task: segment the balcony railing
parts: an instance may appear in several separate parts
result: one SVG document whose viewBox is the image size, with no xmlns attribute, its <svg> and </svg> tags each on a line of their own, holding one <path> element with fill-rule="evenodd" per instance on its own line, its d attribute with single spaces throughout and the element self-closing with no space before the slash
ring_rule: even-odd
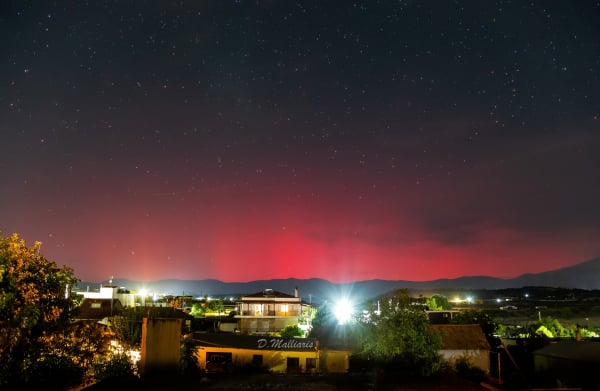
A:
<svg viewBox="0 0 600 391">
<path fill-rule="evenodd" d="M 285 312 L 277 311 L 265 311 L 261 312 L 249 311 L 242 311 L 241 314 L 243 316 L 252 316 L 256 317 L 269 316 L 299 316 L 301 315 L 300 311 L 291 311 Z"/>
</svg>

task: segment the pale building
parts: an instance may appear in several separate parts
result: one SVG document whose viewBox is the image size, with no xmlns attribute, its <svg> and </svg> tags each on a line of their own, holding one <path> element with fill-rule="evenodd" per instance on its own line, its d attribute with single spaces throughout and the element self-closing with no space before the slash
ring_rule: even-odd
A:
<svg viewBox="0 0 600 391">
<path fill-rule="evenodd" d="M 430 326 L 430 330 L 441 335 L 441 346 L 438 352 L 446 361 L 453 364 L 459 359 L 467 359 L 470 364 L 481 369 L 486 373 L 490 373 L 490 346 L 479 324 L 439 324 Z"/>
<path fill-rule="evenodd" d="M 245 334 L 266 334 L 278 332 L 290 325 L 297 325 L 307 333 L 310 326 L 310 304 L 302 301 L 296 287 L 294 296 L 271 289 L 266 289 L 260 292 L 248 295 L 242 297 L 238 303 L 238 313 L 235 317 L 238 321 L 238 331 Z"/>
<path fill-rule="evenodd" d="M 135 306 L 135 294 L 130 292 L 128 289 L 111 285 L 101 285 L 99 290 L 89 290 L 89 288 L 85 291 L 76 291 L 75 293 L 82 296 L 86 299 L 118 299 L 124 307 Z"/>
<path fill-rule="evenodd" d="M 344 373 L 348 371 L 350 350 L 321 350 L 318 343 L 315 339 L 303 338 L 285 338 L 266 336 L 253 336 L 229 334 L 193 333 L 188 336 L 192 341 L 195 347 L 195 354 L 200 370 L 208 372 L 228 372 L 234 367 L 243 367 L 252 366 L 257 369 L 262 368 L 274 373 Z"/>
</svg>

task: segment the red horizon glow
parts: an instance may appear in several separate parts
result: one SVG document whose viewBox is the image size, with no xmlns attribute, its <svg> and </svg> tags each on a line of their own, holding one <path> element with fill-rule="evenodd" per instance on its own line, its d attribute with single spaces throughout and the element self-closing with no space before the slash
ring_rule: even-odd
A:
<svg viewBox="0 0 600 391">
<path fill-rule="evenodd" d="M 82 228 L 75 230 L 48 222 L 57 229 L 51 236 L 29 231 L 21 233 L 28 243 L 38 240 L 43 242 L 42 253 L 51 260 L 74 268 L 77 277 L 85 281 L 102 282 L 111 276 L 141 281 L 151 281 L 163 279 L 215 279 L 227 282 L 234 282 L 286 278 L 320 278 L 339 283 L 373 279 L 421 281 L 468 276 L 490 276 L 504 278 L 556 269 L 592 259 L 600 250 L 597 240 L 581 231 L 554 241 L 550 237 L 507 228 L 481 227 L 462 242 L 446 242 L 426 230 L 418 220 L 405 219 L 397 222 L 384 217 L 377 208 L 312 209 L 302 203 L 278 205 L 270 199 L 261 204 L 253 203 L 255 210 L 230 206 L 225 198 L 220 208 L 200 219 L 189 219 L 184 211 L 172 216 L 147 216 L 143 206 L 90 215 L 78 222 Z M 367 222 L 375 216 L 380 216 L 382 221 Z M 227 209 L 231 214 L 220 213 Z"/>
</svg>

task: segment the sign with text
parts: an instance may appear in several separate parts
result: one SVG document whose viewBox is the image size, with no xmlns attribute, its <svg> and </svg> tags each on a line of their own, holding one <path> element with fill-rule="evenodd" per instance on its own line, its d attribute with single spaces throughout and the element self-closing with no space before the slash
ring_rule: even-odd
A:
<svg viewBox="0 0 600 391">
<path fill-rule="evenodd" d="M 270 338 L 261 338 L 257 340 L 257 345 L 258 349 L 267 350 L 279 350 L 302 351 L 308 351 L 316 349 L 316 344 L 315 340 L 302 338 L 303 339 L 291 338 L 281 338 L 274 337 Z"/>
</svg>

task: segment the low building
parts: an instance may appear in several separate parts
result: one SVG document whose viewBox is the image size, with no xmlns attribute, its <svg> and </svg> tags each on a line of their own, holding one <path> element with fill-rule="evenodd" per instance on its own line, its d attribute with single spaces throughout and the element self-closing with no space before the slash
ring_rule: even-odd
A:
<svg viewBox="0 0 600 391">
<path fill-rule="evenodd" d="M 302 301 L 296 287 L 294 296 L 271 289 L 266 289 L 260 292 L 248 295 L 242 297 L 238 303 L 238 313 L 235 317 L 238 321 L 238 331 L 245 334 L 260 334 L 265 335 L 271 333 L 278 332 L 288 326 L 297 325 L 307 332 L 309 328 L 310 304 Z"/>
<path fill-rule="evenodd" d="M 106 322 L 108 318 L 121 313 L 123 309 L 123 307 L 119 299 L 103 298 L 84 298 L 75 315 L 75 320 L 80 321 L 93 321 L 98 322 L 102 321 Z"/>
<path fill-rule="evenodd" d="M 90 290 L 88 286 L 85 291 L 76 291 L 75 294 L 83 296 L 83 298 L 88 299 L 118 299 L 124 307 L 132 307 L 136 305 L 136 295 L 124 287 L 120 287 L 111 285 L 101 285 L 99 290 Z"/>
<path fill-rule="evenodd" d="M 598 368 L 600 368 L 600 342 L 595 341 L 562 340 L 550 344 L 533 352 L 534 366 L 534 371 L 537 377 L 550 384 L 562 384 L 570 386 L 584 387 L 584 389 L 600 389 L 600 380 L 598 376 Z"/>
<path fill-rule="evenodd" d="M 430 324 L 450 324 L 451 320 L 454 315 L 462 312 L 458 310 L 425 310 Z"/>
<path fill-rule="evenodd" d="M 470 364 L 481 369 L 486 373 L 490 373 L 490 352 L 491 348 L 479 324 L 459 325 L 461 324 L 439 324 L 437 325 L 430 325 L 430 330 L 437 333 L 441 336 L 441 345 L 439 353 L 445 360 L 452 364 L 461 359 L 467 359 Z"/>
<path fill-rule="evenodd" d="M 345 372 L 349 369 L 349 359 L 350 351 L 320 351 L 317 340 L 306 338 L 288 338 L 227 334 L 201 333 L 192 333 L 189 337 L 195 346 L 195 354 L 200 368 L 208 372 L 227 372 L 230 366 L 244 367 L 249 366 L 266 369 L 272 372 L 281 373 L 311 373 L 326 372 L 330 373 Z"/>
</svg>

